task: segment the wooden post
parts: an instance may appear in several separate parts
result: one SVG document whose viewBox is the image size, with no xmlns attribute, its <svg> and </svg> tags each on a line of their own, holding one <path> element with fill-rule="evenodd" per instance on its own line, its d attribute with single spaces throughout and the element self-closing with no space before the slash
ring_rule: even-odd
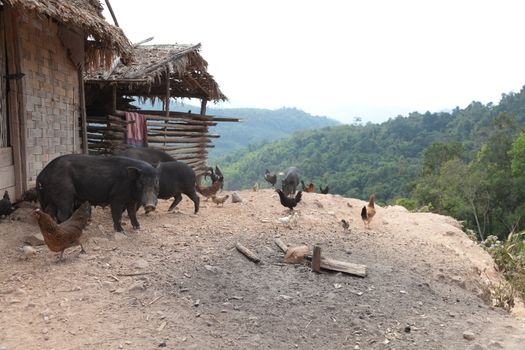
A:
<svg viewBox="0 0 525 350">
<path fill-rule="evenodd" d="M 117 83 L 112 83 L 112 113 L 115 113 L 117 109 Z"/>
<path fill-rule="evenodd" d="M 108 10 L 109 10 L 113 20 L 116 27 L 119 27 L 119 25 L 113 10 L 109 1 L 110 0 L 105 0 L 106 6 L 107 4 Z"/>
<path fill-rule="evenodd" d="M 321 249 L 320 247 L 316 245 L 313 250 L 313 256 L 311 264 L 311 267 L 314 272 L 321 273 Z"/>
<path fill-rule="evenodd" d="M 165 115 L 166 119 L 165 124 L 168 124 L 170 115 L 170 106 L 169 108 L 170 102 L 170 69 L 169 65 L 166 65 L 166 88 L 165 109 Z M 164 129 L 165 133 L 167 130 L 167 126 L 165 126 Z M 163 143 L 164 147 L 166 147 L 166 142 Z M 165 140 L 168 136 L 164 136 Z"/>
<path fill-rule="evenodd" d="M 82 154 L 88 154 L 87 126 L 87 121 L 85 101 L 85 93 L 83 75 L 82 68 L 79 68 L 78 73 L 79 84 L 80 104 L 81 129 L 82 149 Z"/>
<path fill-rule="evenodd" d="M 9 86 L 7 103 L 9 112 L 9 119 L 10 136 L 13 152 L 13 158 L 16 182 L 15 187 L 15 195 L 18 199 L 27 188 L 27 164 L 25 143 L 26 139 L 24 95 L 23 86 L 23 77 L 20 79 L 10 79 L 8 82 Z M 7 75 L 12 74 L 21 73 L 21 66 L 19 36 L 17 21 L 15 18 L 16 13 L 10 5 L 4 3 L 5 9 L 4 15 L 5 23 L 6 56 L 7 66 Z"/>
<path fill-rule="evenodd" d="M 206 99 L 202 99 L 201 102 L 201 107 L 200 114 L 202 115 L 206 115 L 207 100 Z"/>
</svg>

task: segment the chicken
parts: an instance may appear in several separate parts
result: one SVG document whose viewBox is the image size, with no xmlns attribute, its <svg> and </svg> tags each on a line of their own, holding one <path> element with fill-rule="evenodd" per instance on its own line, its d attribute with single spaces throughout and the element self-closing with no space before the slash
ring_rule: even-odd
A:
<svg viewBox="0 0 525 350">
<path fill-rule="evenodd" d="M 212 167 L 208 167 L 208 171 L 205 173 L 204 177 L 210 176 L 212 183 L 213 184 L 214 184 L 219 181 L 221 182 L 220 190 L 221 189 L 222 190 L 223 189 L 224 181 L 224 177 L 221 171 L 218 166 L 215 166 L 215 171 Z"/>
<path fill-rule="evenodd" d="M 218 205 L 217 206 L 221 205 L 223 206 L 225 202 L 229 197 L 229 195 L 221 196 L 223 197 L 218 197 L 214 195 L 212 195 L 211 198 L 214 203 Z"/>
<path fill-rule="evenodd" d="M 90 216 L 90 206 L 89 202 L 85 202 L 77 209 L 69 219 L 59 224 L 57 224 L 51 216 L 38 209 L 33 210 L 32 215 L 37 221 L 45 243 L 52 252 L 60 252 L 60 256 L 59 261 L 62 261 L 62 258 L 64 250 L 70 247 L 80 245 L 82 254 L 86 252 L 79 240 L 83 231 L 87 224 Z"/>
<path fill-rule="evenodd" d="M 252 188 L 254 192 L 257 192 L 259 189 L 259 185 L 257 181 Z"/>
<path fill-rule="evenodd" d="M 328 194 L 329 193 L 329 189 L 328 185 L 323 189 L 322 185 L 320 185 L 320 193 L 324 194 Z"/>
<path fill-rule="evenodd" d="M 311 193 L 315 192 L 314 191 L 314 185 L 311 181 L 307 187 L 302 179 L 301 181 L 302 187 L 304 192 Z"/>
<path fill-rule="evenodd" d="M 287 197 L 282 190 L 278 189 L 274 190 L 279 194 L 281 204 L 285 207 L 289 208 L 293 212 L 293 208 L 297 206 L 297 204 L 301 201 L 302 195 L 302 191 L 298 191 L 295 197 Z"/>
<path fill-rule="evenodd" d="M 272 187 L 274 187 L 276 183 L 277 179 L 277 175 L 275 174 L 272 175 L 269 171 L 270 170 L 266 169 L 264 177 L 265 181 L 266 181 L 272 185 Z"/>
<path fill-rule="evenodd" d="M 35 255 L 37 252 L 35 248 L 30 245 L 22 245 L 24 246 L 17 248 L 22 252 L 23 252 L 27 260 L 30 258 L 28 257 Z"/>
<path fill-rule="evenodd" d="M 0 199 L 0 217 L 9 215 L 16 209 L 11 203 L 8 191 L 5 191 L 5 192 L 1 201 Z"/>
<path fill-rule="evenodd" d="M 222 180 L 218 180 L 215 182 L 210 186 L 206 187 L 202 187 L 198 184 L 195 185 L 196 191 L 206 198 L 206 200 L 207 200 L 214 195 L 222 188 L 223 182 Z"/>
<path fill-rule="evenodd" d="M 374 204 L 375 196 L 371 194 L 368 205 L 363 207 L 361 213 L 361 217 L 364 223 L 366 229 L 370 229 L 370 223 L 376 212 Z"/>
<path fill-rule="evenodd" d="M 345 231 L 348 230 L 350 225 L 349 226 L 349 222 L 348 222 L 344 219 L 341 220 L 341 225 Z"/>
</svg>

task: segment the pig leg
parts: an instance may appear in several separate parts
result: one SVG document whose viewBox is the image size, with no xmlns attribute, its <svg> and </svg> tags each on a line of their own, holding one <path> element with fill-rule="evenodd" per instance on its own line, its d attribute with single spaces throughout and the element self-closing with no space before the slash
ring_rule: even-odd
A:
<svg viewBox="0 0 525 350">
<path fill-rule="evenodd" d="M 114 230 L 118 232 L 122 232 L 124 231 L 121 224 L 122 213 L 124 209 L 122 205 L 118 204 L 112 204 L 111 207 L 111 212 L 114 225 Z M 129 216 L 129 211 L 128 214 Z"/>
<path fill-rule="evenodd" d="M 198 195 L 197 195 L 195 191 L 194 191 L 190 193 L 185 193 L 194 203 L 194 213 L 197 214 L 199 210 L 200 199 Z"/>
<path fill-rule="evenodd" d="M 137 207 L 136 203 L 130 203 L 129 205 L 128 203 L 127 210 L 128 216 L 134 229 L 136 229 L 136 230 L 140 228 L 140 225 L 136 217 Z"/>
<path fill-rule="evenodd" d="M 172 211 L 180 202 L 182 200 L 182 196 L 180 192 L 179 192 L 175 194 L 173 203 L 170 206 L 168 210 L 168 211 Z"/>
</svg>

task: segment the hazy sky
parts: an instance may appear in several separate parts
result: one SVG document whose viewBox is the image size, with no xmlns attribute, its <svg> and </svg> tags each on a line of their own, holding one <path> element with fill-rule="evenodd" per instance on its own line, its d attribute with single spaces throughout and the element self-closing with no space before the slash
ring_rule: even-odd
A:
<svg viewBox="0 0 525 350">
<path fill-rule="evenodd" d="M 525 1 L 495 0 L 491 1 L 445 0 L 434 1 L 382 0 L 355 1 L 351 0 L 267 0 L 263 1 L 211 0 L 176 1 L 172 0 L 110 0 L 120 25 L 133 43 L 154 35 L 154 44 L 173 43 L 202 44 L 202 54 L 209 63 L 209 70 L 231 101 L 218 107 L 254 107 L 265 108 L 296 107 L 315 115 L 325 115 L 347 123 L 360 116 L 364 121 L 379 122 L 414 111 L 424 112 L 466 107 L 471 101 L 498 103 L 502 93 L 518 92 L 525 83 Z M 107 21 L 113 22 L 108 12 Z"/>
</svg>

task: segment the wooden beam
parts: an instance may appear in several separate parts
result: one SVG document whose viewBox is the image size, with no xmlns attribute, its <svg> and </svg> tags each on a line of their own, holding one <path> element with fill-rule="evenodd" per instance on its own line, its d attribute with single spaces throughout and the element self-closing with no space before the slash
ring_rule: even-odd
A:
<svg viewBox="0 0 525 350">
<path fill-rule="evenodd" d="M 286 244 L 279 238 L 276 238 L 274 241 L 279 248 L 285 253 L 287 252 L 288 248 Z"/>
<path fill-rule="evenodd" d="M 10 133 L 10 137 L 13 150 L 13 157 L 16 183 L 15 190 L 15 197 L 20 198 L 23 192 L 27 191 L 27 167 L 25 135 L 26 135 L 25 122 L 24 90 L 23 87 L 24 83 L 23 78 L 19 80 L 8 80 L 9 88 L 7 99 L 8 103 Z M 21 62 L 19 36 L 17 20 L 14 20 L 17 12 L 8 4 L 4 4 L 5 35 L 6 45 L 7 75 L 12 74 L 21 73 Z"/>
<path fill-rule="evenodd" d="M 239 243 L 236 243 L 236 249 L 244 255 L 250 260 L 256 263 L 258 263 L 260 262 L 260 258 L 254 253 L 250 250 Z"/>
<path fill-rule="evenodd" d="M 328 270 L 341 272 L 361 277 L 365 277 L 367 274 L 367 265 L 357 264 L 321 257 L 320 266 L 321 269 L 326 269 Z M 307 256 L 306 259 L 308 260 L 312 260 L 312 256 Z"/>
<path fill-rule="evenodd" d="M 109 10 L 113 20 L 116 27 L 119 27 L 118 21 L 117 20 L 110 3 L 109 0 L 105 0 L 106 6 L 107 4 L 108 10 Z"/>
</svg>

